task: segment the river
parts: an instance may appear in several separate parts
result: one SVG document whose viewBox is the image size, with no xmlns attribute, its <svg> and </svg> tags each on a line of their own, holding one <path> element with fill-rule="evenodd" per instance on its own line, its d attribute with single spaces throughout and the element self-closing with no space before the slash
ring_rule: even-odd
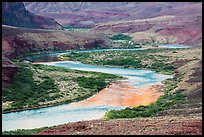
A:
<svg viewBox="0 0 204 137">
<path fill-rule="evenodd" d="M 75 103 L 66 104 L 50 107 L 31 110 L 26 110 L 18 112 L 14 112 L 2 114 L 2 131 L 6 131 L 20 129 L 30 129 L 43 127 L 47 126 L 51 126 L 68 123 L 69 122 L 75 122 L 84 120 L 88 120 L 99 119 L 108 111 L 114 109 L 116 110 L 121 109 L 126 107 L 124 106 L 120 106 L 108 104 L 101 104 L 99 105 L 95 104 L 88 106 L 80 106 L 74 105 L 81 102 L 73 102 Z M 32 57 L 33 61 L 43 61 L 43 64 L 51 65 L 56 66 L 60 66 L 72 69 L 79 70 L 91 71 L 108 73 L 122 76 L 128 79 L 124 81 L 135 87 L 143 87 L 157 84 L 161 84 L 162 81 L 169 78 L 172 78 L 172 76 L 168 75 L 159 74 L 153 71 L 147 70 L 137 69 L 119 68 L 100 66 L 84 64 L 79 62 L 67 61 L 58 61 L 52 62 L 49 58 L 50 56 L 54 57 L 55 56 L 64 53 L 53 53 L 49 54 L 37 55 Z M 98 50 L 76 51 L 79 52 L 97 52 L 113 50 L 145 50 L 143 49 L 106 49 L 102 50 Z M 172 47 L 175 48 L 175 45 Z M 167 46 L 170 47 L 172 46 Z"/>
</svg>

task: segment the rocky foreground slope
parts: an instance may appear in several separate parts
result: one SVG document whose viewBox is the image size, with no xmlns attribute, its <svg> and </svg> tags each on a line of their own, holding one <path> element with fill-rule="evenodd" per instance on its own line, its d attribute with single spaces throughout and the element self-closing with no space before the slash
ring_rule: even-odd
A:
<svg viewBox="0 0 204 137">
<path fill-rule="evenodd" d="M 142 118 L 137 118 L 122 120 L 124 119 L 113 120 L 107 121 L 101 120 L 85 121 L 73 123 L 71 123 L 59 126 L 58 127 L 43 131 L 39 133 L 36 133 L 36 135 L 202 135 L 202 122 L 201 117 L 196 117 L 192 116 L 188 117 L 180 117 L 182 116 L 176 117 L 170 117 L 162 116 L 164 117 Z"/>
</svg>

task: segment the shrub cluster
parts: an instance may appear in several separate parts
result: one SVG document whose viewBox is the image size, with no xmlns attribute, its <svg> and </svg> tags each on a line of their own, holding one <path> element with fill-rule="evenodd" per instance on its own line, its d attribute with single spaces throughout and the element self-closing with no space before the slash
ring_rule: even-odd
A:
<svg viewBox="0 0 204 137">
<path fill-rule="evenodd" d="M 35 81 L 33 77 L 34 71 L 32 70 L 31 69 L 29 65 L 24 63 L 19 63 L 20 68 L 18 72 L 12 85 L 7 88 L 3 89 L 2 98 L 3 101 L 13 101 L 11 105 L 13 107 L 9 109 L 17 109 L 27 107 L 38 106 L 38 103 L 41 102 L 52 100 L 59 97 L 59 91 L 58 87 L 53 79 L 53 78 L 47 76 L 43 77 L 41 82 L 37 81 Z M 55 93 L 51 95 L 50 94 L 50 93 Z"/>
<path fill-rule="evenodd" d="M 83 77 L 78 77 L 75 79 L 77 83 L 78 83 L 80 87 L 92 89 L 94 91 L 99 91 L 107 86 L 109 84 L 104 80 L 106 79 L 95 77 L 96 78 L 92 77 L 87 77 L 81 76 Z"/>
<path fill-rule="evenodd" d="M 186 96 L 185 95 L 180 93 L 174 94 L 166 93 L 166 94 L 160 97 L 156 102 L 151 104 L 147 106 L 143 106 L 143 105 L 137 107 L 129 108 L 130 107 L 120 110 L 112 110 L 106 113 L 104 117 L 106 119 L 110 119 L 127 118 L 145 117 L 157 116 L 158 112 L 169 109 L 170 108 L 175 104 L 182 100 L 184 100 Z"/>
<path fill-rule="evenodd" d="M 117 35 L 113 35 L 111 38 L 110 36 L 110 39 L 115 40 L 131 40 L 133 38 L 127 35 L 121 34 L 116 34 Z"/>
</svg>

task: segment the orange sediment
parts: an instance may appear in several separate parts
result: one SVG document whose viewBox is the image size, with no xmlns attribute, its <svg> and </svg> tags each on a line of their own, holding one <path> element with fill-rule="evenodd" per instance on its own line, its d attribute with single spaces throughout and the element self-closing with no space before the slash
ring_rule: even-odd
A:
<svg viewBox="0 0 204 137">
<path fill-rule="evenodd" d="M 103 105 L 122 106 L 127 106 L 132 107 L 142 105 L 148 105 L 151 103 L 155 102 L 163 93 L 161 90 L 163 89 L 163 85 L 153 85 L 148 87 L 138 88 L 132 86 L 128 83 L 121 82 L 117 82 L 112 84 L 108 87 L 102 90 L 91 97 L 85 100 L 81 101 L 77 103 L 72 104 L 72 105 L 77 106 L 90 106 Z"/>
</svg>

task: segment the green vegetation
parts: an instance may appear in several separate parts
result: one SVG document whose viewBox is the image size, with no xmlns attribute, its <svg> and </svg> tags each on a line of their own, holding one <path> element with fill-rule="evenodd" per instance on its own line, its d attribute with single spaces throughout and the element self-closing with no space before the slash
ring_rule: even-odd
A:
<svg viewBox="0 0 204 137">
<path fill-rule="evenodd" d="M 127 42 L 123 42 L 122 45 L 126 47 L 137 48 L 142 48 L 142 46 L 140 44 L 129 41 Z"/>
<path fill-rule="evenodd" d="M 128 41 L 124 40 L 126 41 L 119 41 L 113 42 L 119 44 L 124 48 L 142 48 L 142 44 L 133 42 L 134 41 Z M 120 48 L 121 48 L 121 47 L 120 46 Z"/>
<path fill-rule="evenodd" d="M 117 35 L 113 35 L 111 38 L 110 36 L 110 39 L 115 40 L 131 40 L 133 38 L 127 35 L 121 34 L 116 34 Z"/>
<path fill-rule="evenodd" d="M 156 102 L 151 104 L 147 106 L 142 106 L 142 105 L 137 107 L 129 108 L 129 107 L 122 110 L 112 110 L 106 113 L 104 117 L 104 119 L 109 119 L 126 118 L 144 117 L 156 116 L 160 111 L 166 110 L 172 107 L 172 106 L 180 101 L 185 99 L 185 97 L 184 95 L 180 93 L 176 94 L 172 94 L 168 93 L 170 94 L 166 94 L 160 97 Z"/>
<path fill-rule="evenodd" d="M 159 55 L 156 53 L 173 51 L 176 49 L 147 49 L 149 50 L 127 51 L 110 51 L 86 53 L 85 53 L 63 54 L 59 56 L 59 59 L 64 60 L 81 61 L 81 62 L 86 64 L 103 65 L 118 66 L 126 68 L 132 68 L 149 69 L 165 74 L 174 74 L 174 70 L 178 67 L 177 66 L 169 63 L 167 63 L 175 58 L 172 57 Z"/>
<path fill-rule="evenodd" d="M 98 78 L 101 78 L 109 81 L 118 79 L 119 78 L 123 78 L 123 77 L 111 74 L 104 73 L 100 72 L 94 72 L 90 71 L 90 72 L 79 70 L 74 70 L 62 67 L 52 66 L 45 65 L 41 64 L 32 64 L 32 65 L 35 69 L 39 69 L 41 70 L 53 72 L 57 71 L 60 72 L 64 72 L 77 73 L 86 75 L 86 76 L 90 74 L 94 76 L 98 76 Z"/>
<path fill-rule="evenodd" d="M 151 66 L 147 66 L 147 68 L 154 70 L 157 72 L 163 72 L 165 74 L 173 74 L 173 72 L 176 68 L 176 66 L 166 63 L 157 61 L 157 62 L 152 63 Z"/>
<path fill-rule="evenodd" d="M 36 69 L 38 69 L 46 71 L 54 71 L 67 72 L 73 72 L 71 71 L 73 70 L 62 67 L 58 67 L 45 65 L 39 64 L 33 64 L 32 66 Z"/>
<path fill-rule="evenodd" d="M 129 36 L 124 34 L 116 34 L 118 35 L 114 35 L 111 37 L 108 38 L 115 41 L 112 43 L 117 44 L 121 45 L 120 46 L 120 48 L 141 48 L 143 44 L 141 43 L 136 43 L 130 40 L 132 40 L 132 37 Z"/>
<path fill-rule="evenodd" d="M 146 117 L 157 116 L 159 112 L 172 108 L 172 106 L 176 104 L 181 103 L 181 101 L 186 99 L 186 96 L 181 92 L 185 91 L 182 89 L 176 90 L 175 93 L 171 93 L 171 91 L 177 87 L 178 82 L 180 82 L 182 77 L 181 74 L 180 76 L 172 78 L 173 79 L 168 79 L 164 82 L 166 83 L 165 93 L 164 95 L 159 97 L 159 99 L 154 103 L 149 104 L 151 105 L 145 106 L 141 105 L 141 106 L 130 108 L 128 107 L 124 109 L 120 110 L 112 110 L 106 113 L 104 117 L 104 119 L 109 119 L 126 118 L 131 118 L 142 117 Z"/>
<path fill-rule="evenodd" d="M 105 83 L 105 79 L 98 79 L 91 77 L 87 77 L 81 76 L 83 77 L 77 77 L 76 80 L 78 83 L 80 87 L 87 88 L 91 89 L 92 88 L 96 90 L 96 91 L 100 91 L 102 89 L 106 87 L 107 83 L 106 81 Z"/>
<path fill-rule="evenodd" d="M 34 64 L 32 65 L 25 63 L 16 62 L 20 67 L 19 71 L 16 76 L 14 81 L 11 86 L 3 89 L 2 97 L 3 103 L 3 110 L 5 111 L 21 109 L 58 104 L 67 103 L 84 99 L 90 96 L 104 88 L 111 82 L 122 77 L 114 75 L 96 72 L 79 71 L 75 70 L 67 69 L 62 67 L 58 67 L 50 66 L 39 64 Z"/>
<path fill-rule="evenodd" d="M 177 89 L 177 84 L 182 81 L 183 77 L 183 75 L 179 74 L 179 75 L 174 77 L 170 79 L 165 80 L 164 83 L 166 87 L 165 88 L 165 92 L 169 92 L 175 89 L 176 87 Z"/>
<path fill-rule="evenodd" d="M 7 88 L 3 90 L 2 97 L 3 102 L 7 101 L 11 101 L 11 108 L 8 109 L 20 109 L 26 107 L 32 107 L 40 105 L 37 103 L 43 101 L 48 100 L 52 100 L 59 97 L 59 90 L 54 80 L 50 77 L 46 76 L 42 77 L 42 81 L 35 81 L 33 77 L 34 70 L 31 70 L 30 66 L 25 63 L 18 63 L 18 64 L 20 67 L 18 74 L 16 76 L 15 80 L 13 84 Z"/>
<path fill-rule="evenodd" d="M 118 59 L 118 58 L 112 60 L 108 60 L 107 62 L 107 60 L 103 62 L 103 65 L 109 65 L 124 66 L 126 68 L 130 66 L 132 66 L 136 68 L 139 68 L 144 66 L 141 64 L 141 60 L 139 59 L 135 59 L 137 60 L 130 58 L 132 57 L 128 57 L 126 58 L 122 58 Z"/>
<path fill-rule="evenodd" d="M 29 129 L 19 129 L 10 131 L 6 131 L 2 132 L 2 135 L 32 135 L 32 134 L 40 132 L 49 128 L 51 127 L 43 127 L 43 128 Z"/>
</svg>

